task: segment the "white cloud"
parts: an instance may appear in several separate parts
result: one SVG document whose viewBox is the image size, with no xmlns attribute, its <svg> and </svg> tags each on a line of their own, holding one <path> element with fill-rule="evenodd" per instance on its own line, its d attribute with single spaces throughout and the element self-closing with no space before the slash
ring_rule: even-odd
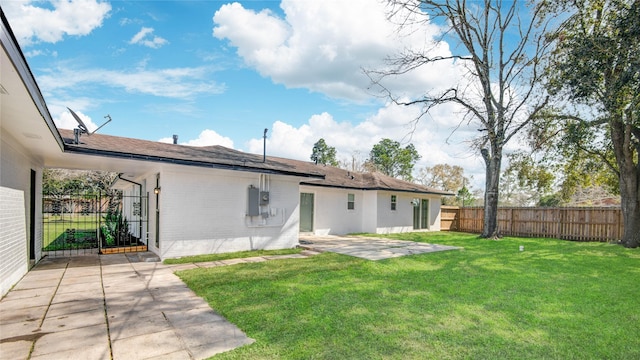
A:
<svg viewBox="0 0 640 360">
<path fill-rule="evenodd" d="M 98 84 L 118 88 L 122 88 L 131 93 L 139 93 L 171 98 L 189 98 L 201 94 L 216 94 L 223 93 L 225 89 L 224 84 L 217 84 L 205 78 L 210 69 L 203 67 L 181 68 L 172 68 L 153 70 L 138 69 L 128 72 L 100 69 L 67 68 L 62 66 L 46 75 L 41 75 L 38 79 L 39 85 L 47 91 L 52 92 L 59 89 L 70 89 L 85 84 L 93 85 Z"/>
<path fill-rule="evenodd" d="M 183 145 L 196 146 L 207 146 L 218 145 L 233 149 L 234 147 L 233 140 L 228 137 L 225 137 L 210 129 L 206 129 L 202 131 L 197 139 L 190 140 L 186 142 L 179 142 Z M 157 141 L 161 142 L 168 143 L 173 143 L 173 138 L 163 138 Z"/>
<path fill-rule="evenodd" d="M 42 55 L 45 53 L 41 50 L 33 50 L 24 53 L 27 58 L 31 58 Z"/>
<path fill-rule="evenodd" d="M 78 127 L 78 123 L 66 108 L 61 112 L 59 113 L 58 117 L 54 118 L 54 122 L 58 128 L 65 129 L 73 129 Z M 72 108 L 72 109 L 80 118 L 86 126 L 89 131 L 94 131 L 98 127 L 91 118 L 80 111 Z"/>
<path fill-rule="evenodd" d="M 411 31 L 401 36 L 397 34 L 395 26 L 387 20 L 384 2 L 374 0 L 318 1 L 282 0 L 281 5 L 286 17 L 281 18 L 267 10 L 256 12 L 245 8 L 238 3 L 224 5 L 215 13 L 213 35 L 220 39 L 227 39 L 247 65 L 253 67 L 261 74 L 289 87 L 302 87 L 334 97 L 360 101 L 371 98 L 366 89 L 370 86 L 370 80 L 361 69 L 380 69 L 385 66 L 384 59 L 397 53 L 406 48 L 423 48 L 434 45 L 433 54 L 449 55 L 447 43 L 435 44 L 434 39 L 439 33 L 439 27 L 426 25 L 419 31 Z M 426 67 L 387 84 L 400 92 L 422 93 L 456 77 L 457 71 L 452 63 L 443 63 L 430 68 Z"/>
<path fill-rule="evenodd" d="M 290 35 L 290 29 L 287 24 L 276 17 L 270 10 L 266 9 L 258 13 L 251 10 L 245 10 L 241 4 L 237 3 L 224 5 L 215 13 L 213 20 L 219 25 L 213 29 L 214 36 L 218 38 L 229 38 L 234 46 L 238 47 L 238 51 L 243 57 L 252 58 L 254 51 L 260 51 L 261 47 L 269 49 L 276 47 L 285 42 Z"/>
<path fill-rule="evenodd" d="M 24 52 L 25 56 L 28 58 L 34 58 L 40 56 L 46 56 L 53 59 L 54 58 L 58 57 L 58 52 L 56 51 L 52 51 L 48 49 L 37 49 L 39 50 L 34 49 L 29 51 Z"/>
<path fill-rule="evenodd" d="M 142 29 L 135 35 L 133 37 L 129 42 L 131 44 L 135 44 L 141 42 L 143 38 L 154 31 L 154 28 L 142 27 Z"/>
<path fill-rule="evenodd" d="M 153 35 L 154 29 L 146 27 L 142 27 L 142 29 L 135 35 L 132 38 L 129 42 L 131 44 L 138 44 L 152 48 L 157 49 L 168 43 L 166 39 Z"/>
<path fill-rule="evenodd" d="M 142 24 L 143 22 L 143 21 L 139 19 L 134 19 L 125 17 L 120 19 L 119 23 L 121 26 L 125 26 L 131 24 Z"/>
<path fill-rule="evenodd" d="M 58 0 L 51 2 L 51 9 L 36 6 L 39 1 L 3 1 L 1 6 L 11 20 L 11 26 L 21 46 L 27 46 L 33 43 L 42 42 L 55 43 L 62 40 L 66 36 L 82 36 L 87 35 L 102 25 L 104 19 L 108 17 L 112 6 L 106 2 L 95 0 Z"/>
<path fill-rule="evenodd" d="M 413 131 L 406 120 L 415 118 L 419 110 L 414 107 L 404 107 L 388 104 L 370 117 L 356 125 L 346 122 L 338 122 L 328 113 L 314 115 L 304 124 L 298 127 L 279 121 L 274 122 L 268 133 L 267 146 L 267 155 L 310 161 L 311 149 L 317 140 L 324 138 L 328 145 L 336 148 L 338 160 L 350 162 L 353 155 L 360 161 L 366 160 L 372 147 L 382 139 L 387 138 L 400 142 L 404 146 L 412 142 L 422 157 L 414 167 L 415 175 L 423 167 L 443 163 L 462 166 L 468 176 L 473 175 L 475 188 L 484 188 L 484 166 L 479 155 L 468 148 L 466 140 L 473 137 L 477 131 L 465 125 L 455 132 L 447 145 L 445 139 L 453 130 L 454 126 L 438 125 L 442 119 L 433 119 L 428 122 L 422 121 Z M 263 138 L 256 138 L 248 141 L 246 145 L 250 153 L 262 154 L 263 148 Z M 450 106 L 435 116 L 447 118 L 454 107 Z"/>
</svg>

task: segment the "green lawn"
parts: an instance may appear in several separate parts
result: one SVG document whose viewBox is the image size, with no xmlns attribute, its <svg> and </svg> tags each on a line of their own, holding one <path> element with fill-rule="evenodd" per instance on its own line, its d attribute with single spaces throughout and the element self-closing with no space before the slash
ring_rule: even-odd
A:
<svg viewBox="0 0 640 360">
<path fill-rule="evenodd" d="M 164 260 L 164 264 L 178 264 L 202 262 L 218 261 L 222 260 L 253 257 L 272 255 L 287 255 L 300 253 L 303 249 L 297 248 L 292 249 L 270 250 L 263 250 L 247 251 L 228 253 L 200 255 L 169 259 Z"/>
<path fill-rule="evenodd" d="M 184 271 L 178 273 L 193 290 L 208 301 L 213 308 L 257 341 L 253 344 L 216 356 L 223 359 L 640 359 L 640 251 L 602 243 L 580 243 L 547 239 L 505 238 L 499 241 L 477 239 L 475 235 L 448 233 L 412 233 L 387 237 L 465 247 L 464 250 L 417 255 L 375 262 L 327 252 L 307 259 L 284 260 Z M 518 251 L 521 244 L 526 251 Z"/>
<path fill-rule="evenodd" d="M 46 214 L 43 220 L 43 247 L 47 251 L 78 247 L 85 247 L 83 242 L 70 243 L 66 233 L 67 229 L 75 229 L 79 238 L 90 237 L 97 238 L 97 224 L 98 218 L 96 214 L 85 215 L 75 214 L 66 214 L 58 215 Z M 90 246 L 95 246 L 98 244 L 92 242 Z"/>
</svg>

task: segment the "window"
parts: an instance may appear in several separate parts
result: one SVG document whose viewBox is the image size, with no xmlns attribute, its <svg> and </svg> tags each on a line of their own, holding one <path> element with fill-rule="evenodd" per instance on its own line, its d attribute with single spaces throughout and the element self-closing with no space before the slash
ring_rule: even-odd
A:
<svg viewBox="0 0 640 360">
<path fill-rule="evenodd" d="M 391 195 L 391 210 L 394 211 L 396 210 L 397 200 L 397 199 L 396 195 Z"/>
<path fill-rule="evenodd" d="M 353 194 L 348 194 L 348 198 L 347 207 L 348 210 L 354 210 L 355 208 L 355 195 Z"/>
</svg>

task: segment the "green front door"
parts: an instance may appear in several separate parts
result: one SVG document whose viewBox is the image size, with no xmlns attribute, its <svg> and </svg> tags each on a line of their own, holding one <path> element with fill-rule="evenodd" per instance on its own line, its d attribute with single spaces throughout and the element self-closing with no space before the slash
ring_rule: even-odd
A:
<svg viewBox="0 0 640 360">
<path fill-rule="evenodd" d="M 300 232 L 313 232 L 313 223 L 314 201 L 314 194 L 310 193 L 300 193 Z"/>
</svg>

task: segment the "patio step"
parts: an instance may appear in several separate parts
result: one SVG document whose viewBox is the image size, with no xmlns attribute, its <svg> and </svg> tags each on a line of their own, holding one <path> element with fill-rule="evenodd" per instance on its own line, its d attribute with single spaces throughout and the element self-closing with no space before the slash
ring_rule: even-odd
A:
<svg viewBox="0 0 640 360">
<path fill-rule="evenodd" d="M 146 252 L 142 252 L 126 253 L 126 255 L 130 262 L 160 262 L 161 260 L 155 253 L 147 251 Z"/>
</svg>

